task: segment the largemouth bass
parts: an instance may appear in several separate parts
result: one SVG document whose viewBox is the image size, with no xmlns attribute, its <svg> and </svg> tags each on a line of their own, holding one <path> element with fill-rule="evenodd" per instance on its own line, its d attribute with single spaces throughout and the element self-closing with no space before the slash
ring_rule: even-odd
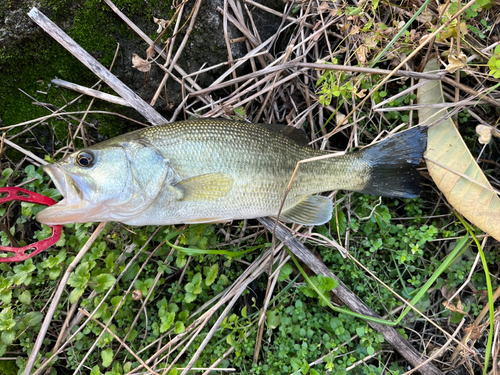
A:
<svg viewBox="0 0 500 375">
<path fill-rule="evenodd" d="M 156 225 L 215 222 L 277 215 L 288 184 L 298 161 L 328 154 L 308 147 L 300 130 L 280 125 L 255 124 L 217 119 L 197 119 L 151 127 L 128 133 L 71 154 L 60 161 L 44 167 L 65 199 L 39 213 L 36 220 L 46 224 L 54 224 L 113 221 L 134 225 Z M 419 174 L 416 170 L 426 147 L 426 128 L 416 127 L 356 152 L 303 164 L 300 167 L 284 204 L 280 220 L 307 225 L 318 225 L 330 221 L 332 214 L 332 201 L 326 197 L 312 194 L 340 189 L 393 197 L 411 198 L 419 195 Z"/>
</svg>

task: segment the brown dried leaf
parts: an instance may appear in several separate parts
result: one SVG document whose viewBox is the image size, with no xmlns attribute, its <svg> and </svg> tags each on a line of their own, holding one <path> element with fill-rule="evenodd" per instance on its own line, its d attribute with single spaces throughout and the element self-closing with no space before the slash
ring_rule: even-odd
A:
<svg viewBox="0 0 500 375">
<path fill-rule="evenodd" d="M 160 33 L 165 28 L 168 23 L 169 22 L 163 19 L 158 19 L 154 17 L 153 16 L 154 22 L 154 23 L 158 24 L 158 28 L 156 32 L 156 33 Z"/>
<path fill-rule="evenodd" d="M 458 300 L 458 302 L 456 306 L 452 303 L 448 303 L 447 301 L 443 302 L 443 306 L 447 309 L 453 312 L 458 312 L 458 313 L 466 315 L 467 314 L 464 310 L 464 307 L 460 300 Z"/>
<path fill-rule="evenodd" d="M 431 127 L 428 132 L 428 143 L 425 155 L 427 167 L 432 178 L 451 205 L 471 222 L 496 239 L 500 241 L 500 200 L 467 147 L 451 118 L 448 118 Z M 418 89 L 417 96 L 419 104 L 428 104 L 445 103 L 440 80 L 429 81 Z M 438 108 L 423 108 L 419 110 L 420 125 L 430 125 L 446 113 Z M 427 65 L 424 72 L 432 72 L 438 69 L 437 59 L 431 59 Z"/>
<path fill-rule="evenodd" d="M 132 56 L 132 61 L 133 67 L 142 72 L 148 72 L 151 68 L 151 63 L 141 58 L 136 54 L 134 53 Z"/>
<path fill-rule="evenodd" d="M 155 47 L 153 43 L 152 45 L 150 45 L 146 51 L 146 60 L 148 60 L 154 56 L 154 51 L 155 51 L 154 47 Z"/>
<path fill-rule="evenodd" d="M 366 96 L 366 93 L 367 89 L 362 89 L 358 91 L 358 89 L 356 88 L 354 88 L 353 91 L 358 98 L 362 98 Z"/>
<path fill-rule="evenodd" d="M 468 326 L 463 330 L 468 334 L 469 334 L 469 339 L 472 340 L 476 340 L 480 339 L 481 335 L 481 330 L 476 326 L 472 324 Z"/>
<path fill-rule="evenodd" d="M 448 300 L 452 297 L 455 292 L 455 290 L 449 286 L 447 285 L 443 285 L 443 286 L 441 289 L 442 296 L 447 300 Z"/>
<path fill-rule="evenodd" d="M 359 34 L 361 29 L 360 28 L 359 26 L 352 26 L 350 34 L 353 35 Z M 348 26 L 350 26 L 349 23 Z"/>
<path fill-rule="evenodd" d="M 324 1 L 319 5 L 318 9 L 320 12 L 324 12 L 329 10 L 328 2 Z"/>
<path fill-rule="evenodd" d="M 365 65 L 366 61 L 366 57 L 368 52 L 368 47 L 361 45 L 356 51 L 356 56 L 361 65 Z"/>
</svg>

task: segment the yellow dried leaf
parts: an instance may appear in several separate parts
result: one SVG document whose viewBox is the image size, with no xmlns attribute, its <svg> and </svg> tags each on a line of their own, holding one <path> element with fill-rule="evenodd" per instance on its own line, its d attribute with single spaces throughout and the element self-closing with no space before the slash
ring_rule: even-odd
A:
<svg viewBox="0 0 500 375">
<path fill-rule="evenodd" d="M 480 144 L 488 144 L 490 141 L 492 137 L 492 130 L 489 126 L 483 125 L 478 125 L 475 130 L 479 135 L 480 136 L 478 140 Z"/>
<path fill-rule="evenodd" d="M 486 125 L 478 125 L 475 130 L 479 135 L 480 136 L 478 140 L 480 144 L 486 144 L 490 142 L 492 136 L 496 137 L 500 137 L 500 133 L 499 132 L 496 128 Z"/>
<path fill-rule="evenodd" d="M 367 38 L 365 39 L 364 44 L 365 46 L 369 48 L 375 48 L 378 42 L 377 35 L 373 34 L 375 33 L 370 33 L 372 34 Z"/>
<path fill-rule="evenodd" d="M 429 128 L 427 149 L 425 155 L 427 167 L 432 178 L 451 205 L 471 222 L 496 239 L 500 241 L 500 200 L 493 189 L 464 142 L 454 123 L 449 117 L 440 121 L 435 125 Z M 426 83 L 418 89 L 417 96 L 419 104 L 431 104 L 444 103 L 444 99 L 440 80 L 433 80 Z M 419 112 L 420 125 L 429 125 L 439 120 L 446 112 L 439 108 L 421 108 Z M 432 72 L 438 69 L 437 59 L 431 59 L 427 65 L 424 72 Z"/>
<path fill-rule="evenodd" d="M 134 53 L 132 56 L 132 61 L 133 67 L 142 72 L 148 72 L 151 68 L 151 63 L 141 58 L 136 54 Z"/>
<path fill-rule="evenodd" d="M 461 52 L 458 56 L 451 54 L 448 56 L 448 60 L 449 64 L 446 66 L 446 70 L 451 73 L 455 73 L 454 72 L 467 66 L 467 59 L 465 54 Z"/>
</svg>

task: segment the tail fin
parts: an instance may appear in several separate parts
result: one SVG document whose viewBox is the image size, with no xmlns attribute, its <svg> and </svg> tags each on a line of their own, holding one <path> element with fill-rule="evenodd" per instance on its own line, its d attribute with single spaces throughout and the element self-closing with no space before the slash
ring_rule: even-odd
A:
<svg viewBox="0 0 500 375">
<path fill-rule="evenodd" d="M 423 154 L 426 149 L 427 141 L 427 127 L 415 127 L 411 129 L 397 134 L 372 146 L 367 147 L 361 151 L 363 155 L 363 159 L 371 165 L 370 179 L 367 187 L 360 192 L 374 195 L 407 198 L 413 198 L 418 196 L 420 192 L 420 175 L 416 168 L 423 159 Z"/>
</svg>

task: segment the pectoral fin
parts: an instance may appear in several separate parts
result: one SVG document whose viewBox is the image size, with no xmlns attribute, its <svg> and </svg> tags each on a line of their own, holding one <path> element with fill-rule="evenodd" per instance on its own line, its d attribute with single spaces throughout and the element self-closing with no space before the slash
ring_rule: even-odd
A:
<svg viewBox="0 0 500 375">
<path fill-rule="evenodd" d="M 310 196 L 304 199 L 294 206 L 281 213 L 280 220 L 287 222 L 291 222 L 303 225 L 320 225 L 329 221 L 332 216 L 332 207 L 333 209 L 332 201 L 326 197 L 317 195 L 319 196 Z"/>
<path fill-rule="evenodd" d="M 233 189 L 234 179 L 231 175 L 224 173 L 210 173 L 207 174 L 196 176 L 183 180 L 176 184 L 175 186 L 183 190 L 184 194 L 183 195 L 182 201 L 192 201 L 215 200 L 225 196 Z"/>
</svg>

